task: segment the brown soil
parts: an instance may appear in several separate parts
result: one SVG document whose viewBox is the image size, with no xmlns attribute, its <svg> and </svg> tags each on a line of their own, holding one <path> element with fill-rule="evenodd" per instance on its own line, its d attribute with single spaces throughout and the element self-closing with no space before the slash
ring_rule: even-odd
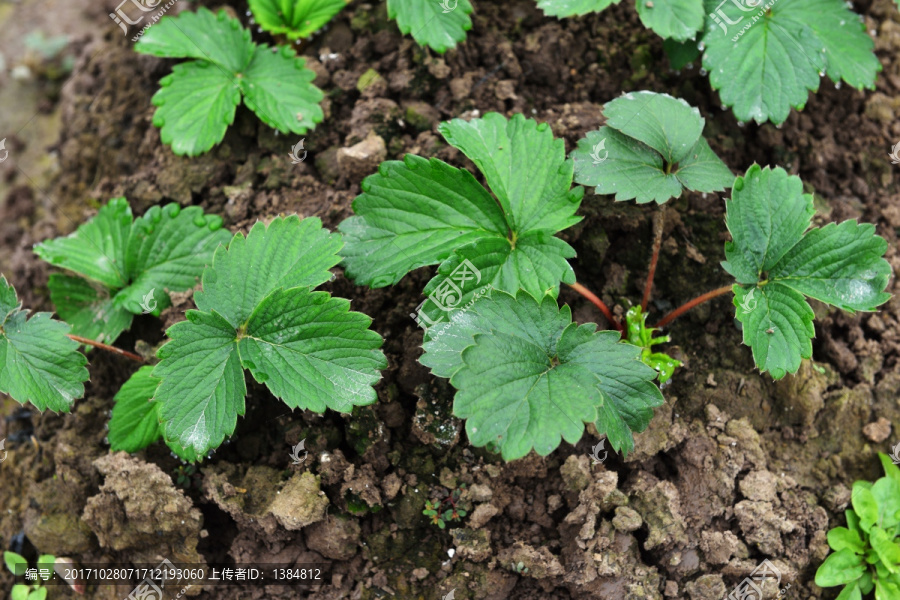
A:
<svg viewBox="0 0 900 600">
<path fill-rule="evenodd" d="M 853 480 L 880 476 L 875 451 L 889 451 L 900 423 L 900 295 L 874 314 L 850 315 L 818 305 L 813 363 L 777 384 L 756 371 L 725 298 L 709 303 L 673 324 L 674 353 L 684 361 L 648 431 L 638 436 L 634 454 L 591 465 L 592 435 L 543 459 L 533 456 L 508 464 L 470 445 L 449 412 L 453 390 L 418 363 L 422 334 L 409 317 L 432 270 L 423 268 L 389 289 L 368 290 L 339 277 L 326 287 L 372 317 L 390 363 L 378 388 L 380 402 L 349 417 L 292 413 L 251 380 L 247 413 L 232 436 L 183 488 L 175 487 L 179 464 L 164 448 L 154 446 L 134 457 L 109 454 L 104 428 L 114 393 L 136 367 L 127 361 L 93 352 L 86 395 L 68 416 L 17 411 L 13 401 L 4 400 L 0 433 L 10 451 L 0 470 L 0 545 L 68 556 L 82 563 L 213 562 L 330 562 L 330 584 L 313 591 L 309 598 L 440 598 L 455 588 L 455 598 L 682 598 L 720 600 L 766 557 L 779 568 L 790 599 L 835 597 L 812 583 L 815 570 L 827 553 L 825 531 L 842 522 Z M 671 72 L 659 38 L 642 28 L 630 3 L 613 6 L 600 15 L 562 21 L 544 18 L 532 0 L 480 3 L 466 44 L 442 57 L 430 54 L 387 23 L 384 3 L 355 2 L 304 50 L 325 94 L 326 121 L 306 137 L 307 162 L 293 166 L 287 152 L 297 140 L 275 135 L 243 107 L 223 143 L 198 159 L 178 158 L 160 143 L 149 99 L 174 62 L 137 55 L 108 17 L 106 4 L 64 3 L 85 32 L 67 51 L 76 63 L 66 84 L 40 79 L 29 88 L 43 128 L 8 122 L 13 159 L 0 166 L 0 267 L 30 309 L 52 310 L 46 289 L 48 270 L 30 251 L 35 242 L 72 231 L 111 196 L 126 195 L 137 213 L 170 199 L 222 215 L 233 232 L 280 214 L 317 215 L 331 229 L 348 216 L 362 176 L 374 171 L 380 155 L 348 155 L 338 151 L 379 135 L 390 159 L 412 152 L 476 169 L 435 132 L 439 120 L 494 111 L 519 112 L 549 123 L 568 146 L 601 123 L 601 104 L 628 90 L 649 89 L 682 97 L 704 113 L 711 147 L 738 173 L 753 163 L 780 165 L 799 175 L 816 195 L 819 223 L 855 218 L 873 223 L 889 243 L 888 261 L 900 271 L 900 171 L 886 155 L 900 137 L 900 18 L 892 0 L 857 2 L 884 68 L 873 93 L 836 88 L 829 82 L 781 127 L 738 124 L 696 68 Z M 580 210 L 586 219 L 563 235 L 577 249 L 577 278 L 611 304 L 638 300 L 646 273 L 653 209 L 587 194 Z M 671 205 L 652 307 L 655 315 L 728 281 L 720 266 L 726 235 L 723 196 L 688 194 Z M 159 319 L 139 317 L 117 345 L 156 344 L 192 302 L 188 294 Z M 424 504 L 463 483 L 467 518 L 443 531 L 422 516 Z M 290 587 L 194 589 L 203 598 L 296 598 Z M 29 28 L 53 26 L 44 4 L 26 1 L 0 20 Z M 604 321 L 583 298 L 566 289 L 561 296 L 580 322 Z M 310 460 L 293 467 L 287 450 L 305 437 Z M 88 598 L 123 598 L 131 589 L 89 588 Z M 356 80 L 371 68 L 384 78 L 359 92 Z M 28 155 L 53 157 L 51 166 L 24 162 Z M 51 588 L 51 598 L 75 597 L 65 588 Z M 7 62 L 17 58 L 6 39 Z M 244 16 L 242 1 L 229 8 Z"/>
</svg>

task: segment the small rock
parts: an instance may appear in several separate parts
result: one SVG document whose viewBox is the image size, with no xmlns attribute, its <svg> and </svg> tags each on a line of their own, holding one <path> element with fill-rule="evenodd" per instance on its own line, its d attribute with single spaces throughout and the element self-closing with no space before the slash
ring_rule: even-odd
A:
<svg viewBox="0 0 900 600">
<path fill-rule="evenodd" d="M 471 514 L 468 520 L 468 522 L 471 527 L 476 529 L 482 527 L 494 516 L 499 513 L 499 509 L 491 504 L 479 504 Z"/>
<path fill-rule="evenodd" d="M 749 472 L 739 485 L 741 492 L 747 499 L 752 500 L 774 502 L 777 498 L 777 478 L 773 473 L 763 470 Z"/>
<path fill-rule="evenodd" d="M 387 150 L 384 140 L 374 132 L 370 132 L 367 138 L 353 146 L 346 148 L 342 148 L 337 151 L 337 162 L 342 173 L 352 181 L 357 181 L 375 172 L 381 162 L 387 158 Z"/>
<path fill-rule="evenodd" d="M 881 443 L 890 437 L 892 429 L 891 423 L 888 419 L 881 417 L 876 421 L 868 424 L 863 427 L 863 434 L 871 441 L 877 443 Z"/>
<path fill-rule="evenodd" d="M 274 500 L 269 511 L 282 526 L 289 530 L 297 530 L 323 519 L 329 502 L 328 498 L 320 492 L 319 483 L 315 476 L 307 471 L 291 477 Z"/>
<path fill-rule="evenodd" d="M 624 506 L 621 506 L 616 508 L 614 517 L 611 522 L 617 530 L 625 532 L 633 532 L 640 528 L 643 523 L 643 521 L 639 513 L 632 509 Z"/>
<path fill-rule="evenodd" d="M 493 491 L 489 486 L 481 484 L 474 484 L 468 488 L 467 495 L 468 499 L 474 502 L 490 502 L 493 496 Z"/>
<path fill-rule="evenodd" d="M 665 585 L 664 596 L 669 597 L 678 597 L 678 586 L 677 582 L 671 580 L 667 580 Z"/>
<path fill-rule="evenodd" d="M 570 455 L 566 460 L 560 470 L 564 484 L 567 490 L 577 493 L 587 488 L 592 479 L 590 468 L 590 461 L 588 457 L 584 455 Z"/>
<path fill-rule="evenodd" d="M 304 531 L 307 546 L 312 550 L 317 552 L 328 558 L 336 560 L 349 560 L 356 554 L 361 532 L 360 526 L 355 519 L 336 516 L 332 516 L 324 520 L 309 526 Z"/>
<path fill-rule="evenodd" d="M 469 559 L 476 562 L 480 562 L 489 559 L 492 554 L 490 542 L 490 533 L 487 529 L 455 528 L 450 531 L 456 545 L 456 549 L 459 554 L 460 558 Z"/>
</svg>

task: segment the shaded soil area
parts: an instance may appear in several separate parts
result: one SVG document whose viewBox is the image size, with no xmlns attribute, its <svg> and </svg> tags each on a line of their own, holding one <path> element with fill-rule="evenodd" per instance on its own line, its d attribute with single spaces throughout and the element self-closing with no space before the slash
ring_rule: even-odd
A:
<svg viewBox="0 0 900 600">
<path fill-rule="evenodd" d="M 592 464 L 592 434 L 543 458 L 533 455 L 509 464 L 467 443 L 461 424 L 451 416 L 453 389 L 418 363 L 423 336 L 410 316 L 433 269 L 418 270 L 393 287 L 375 290 L 355 286 L 336 268 L 337 278 L 324 287 L 372 317 L 390 363 L 378 388 L 379 402 L 348 416 L 292 412 L 250 379 L 246 413 L 233 437 L 196 470 L 188 470 L 157 445 L 133 457 L 109 453 L 105 429 L 114 393 L 136 368 L 125 360 L 92 352 L 87 394 L 68 415 L 35 414 L 4 398 L 0 431 L 10 455 L 0 466 L 0 546 L 67 556 L 86 564 L 185 562 L 329 563 L 328 584 L 309 591 L 309 598 L 440 598 L 455 589 L 455 599 L 605 598 L 721 600 L 766 557 L 780 570 L 788 598 L 833 598 L 813 584 L 813 573 L 828 552 L 824 533 L 842 522 L 853 480 L 880 476 L 876 455 L 900 440 L 900 299 L 897 295 L 877 313 L 850 315 L 816 305 L 815 361 L 777 384 L 756 370 L 725 298 L 709 303 L 673 324 L 671 353 L 683 360 L 648 431 L 637 436 L 635 453 Z M 670 70 L 659 38 L 641 27 L 632 5 L 614 5 L 599 15 L 561 21 L 545 18 L 531 0 L 479 2 L 467 43 L 441 57 L 419 47 L 387 21 L 384 2 L 353 2 L 323 33 L 301 48 L 325 93 L 325 122 L 306 136 L 307 160 L 295 166 L 287 154 L 298 139 L 276 135 L 243 107 L 222 144 L 197 159 L 176 157 L 160 141 L 149 98 L 175 62 L 139 55 L 108 17 L 105 4 L 75 3 L 86 29 L 67 50 L 75 65 L 65 84 L 36 70 L 39 112 L 57 123 L 51 137 L 17 124 L 12 159 L 0 165 L 0 266 L 28 308 L 49 311 L 48 268 L 31 253 L 32 244 L 73 230 L 110 197 L 125 195 L 136 213 L 170 200 L 221 215 L 232 232 L 281 214 L 318 215 L 331 230 L 349 214 L 361 180 L 383 160 L 414 153 L 477 170 L 437 134 L 436 124 L 448 118 L 519 112 L 549 124 L 568 146 L 602 123 L 601 105 L 623 92 L 644 89 L 669 93 L 701 108 L 710 145 L 736 173 L 755 163 L 779 165 L 800 176 L 817 198 L 817 224 L 854 218 L 876 224 L 895 272 L 900 271 L 900 167 L 891 164 L 887 152 L 900 136 L 900 16 L 892 0 L 857 3 L 884 67 L 874 93 L 836 88 L 830 81 L 781 127 L 738 124 L 696 66 L 678 73 Z M 574 264 L 579 280 L 620 310 L 639 299 L 648 264 L 653 209 L 586 194 L 580 211 L 585 220 L 562 235 L 579 252 Z M 720 266 L 726 239 L 723 195 L 687 194 L 670 205 L 652 305 L 653 318 L 694 296 L 729 282 Z M 159 318 L 139 316 L 117 346 L 155 345 L 193 303 L 185 293 Z M 445 497 L 460 485 L 467 517 L 441 531 L 421 515 L 426 501 Z M 194 588 L 187 595 L 228 599 L 298 597 L 290 586 Z M 561 292 L 577 320 L 607 326 L 594 307 L 570 290 Z M 40 179 L 20 159 L 29 152 L 54 159 Z M 88 598 L 123 598 L 131 589 L 106 586 L 88 589 Z M 304 464 L 292 465 L 288 450 L 304 438 L 309 454 Z M 246 21 L 241 1 L 225 7 Z M 59 586 L 50 598 L 76 597 Z"/>
</svg>

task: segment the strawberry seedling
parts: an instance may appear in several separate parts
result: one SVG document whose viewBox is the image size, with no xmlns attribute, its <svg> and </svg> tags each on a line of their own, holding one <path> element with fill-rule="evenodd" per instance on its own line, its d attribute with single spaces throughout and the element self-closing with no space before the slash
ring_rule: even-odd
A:
<svg viewBox="0 0 900 600">
<path fill-rule="evenodd" d="M 249 6 L 252 12 L 254 20 L 265 30 L 275 35 L 283 35 L 292 41 L 308 37 L 325 25 L 348 4 L 350 0 L 249 0 Z"/>
<path fill-rule="evenodd" d="M 847 527 L 837 527 L 830 530 L 827 535 L 828 544 L 833 551 L 818 568 L 815 577 L 815 584 L 821 587 L 844 586 L 837 600 L 860 600 L 874 591 L 875 600 L 897 600 L 900 596 L 900 470 L 887 455 L 879 454 L 886 476 L 874 482 L 858 481 L 854 483 L 851 496 L 852 509 L 845 511 Z"/>
<path fill-rule="evenodd" d="M 237 418 L 245 412 L 246 387 L 244 369 L 292 408 L 324 412 L 326 408 L 349 413 L 354 406 L 373 404 L 377 397 L 373 386 L 388 363 L 380 350 L 381 336 L 368 329 L 372 319 L 349 310 L 349 301 L 312 289 L 332 278 L 329 269 L 340 262 L 341 237 L 324 229 L 318 219 L 275 218 L 270 224 L 256 223 L 247 236 L 237 234 L 227 248 L 220 247 L 202 277 L 202 289 L 193 296 L 198 309 L 186 312 L 187 320 L 174 325 L 166 331 L 170 339 L 157 353 L 161 360 L 151 374 L 160 381 L 152 396 L 165 439 L 172 447 L 200 457 L 218 446 L 235 429 Z"/>
<path fill-rule="evenodd" d="M 175 154 L 193 156 L 206 152 L 222 140 L 241 100 L 265 123 L 283 133 L 304 134 L 324 119 L 324 114 L 319 104 L 323 98 L 322 92 L 312 84 L 315 74 L 291 48 L 258 45 L 251 41 L 250 32 L 223 11 L 216 15 L 201 6 L 196 13 L 187 12 L 175 17 L 166 16 L 146 32 L 135 47 L 136 51 L 161 57 L 195 59 L 175 66 L 171 74 L 160 80 L 161 87 L 151 100 L 157 108 L 152 123 L 160 128 L 163 143 L 170 145 Z"/>
<path fill-rule="evenodd" d="M 70 324 L 73 334 L 101 342 L 113 343 L 124 330 L 129 328 L 135 314 L 151 313 L 157 314 L 171 303 L 166 291 L 179 292 L 195 287 L 205 265 L 210 263 L 216 247 L 229 242 L 232 233 L 222 228 L 221 217 L 204 215 L 199 207 L 182 208 L 175 203 L 162 207 L 151 207 L 144 216 L 134 219 L 126 198 L 114 198 L 91 219 L 69 236 L 46 241 L 34 247 L 36 254 L 50 264 L 67 270 L 75 274 L 51 274 L 48 285 L 52 300 L 60 317 Z"/>
<path fill-rule="evenodd" d="M 407 155 L 403 162 L 383 162 L 378 173 L 367 178 L 353 206 L 357 214 L 339 226 L 347 241 L 345 264 L 348 276 L 375 288 L 393 284 L 414 268 L 439 263 L 438 274 L 424 290 L 429 299 L 419 310 L 419 320 L 428 324 L 422 362 L 457 388 L 453 413 L 465 419 L 470 442 L 479 447 L 495 443 L 506 461 L 521 457 L 533 449 L 543 456 L 553 451 L 563 438 L 573 444 L 581 438 L 585 423 L 595 423 L 616 449 L 628 451 L 633 447 L 632 431 L 643 431 L 663 397 L 652 381 L 656 373 L 640 361 L 637 347 L 620 343 L 616 332 L 596 332 L 596 326 L 574 324 L 568 307 L 559 308 L 555 299 L 561 282 L 575 284 L 574 273 L 566 259 L 574 257 L 574 249 L 554 235 L 581 220 L 575 214 L 584 190 L 572 187 L 573 164 L 566 160 L 563 141 L 554 138 L 549 128 L 516 114 L 510 121 L 495 112 L 469 122 L 454 120 L 439 126 L 443 136 L 477 165 L 497 200 L 467 171 L 436 160 Z M 463 307 L 448 321 L 443 319 L 451 308 Z"/>
</svg>

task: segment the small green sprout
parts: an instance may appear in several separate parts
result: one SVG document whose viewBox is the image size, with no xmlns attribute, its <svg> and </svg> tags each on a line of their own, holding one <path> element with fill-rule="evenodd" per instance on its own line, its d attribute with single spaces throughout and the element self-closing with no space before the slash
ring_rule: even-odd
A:
<svg viewBox="0 0 900 600">
<path fill-rule="evenodd" d="M 29 579 L 33 583 L 13 585 L 10 596 L 11 600 L 45 600 L 47 596 L 47 588 L 42 586 L 42 582 L 53 576 L 56 559 L 53 555 L 40 555 L 37 561 L 37 566 L 34 572 L 34 579 Z M 22 556 L 12 551 L 5 551 L 2 556 L 8 570 L 16 576 L 26 575 L 28 568 L 28 561 Z"/>
<path fill-rule="evenodd" d="M 680 367 L 683 363 L 664 353 L 652 351 L 652 346 L 670 342 L 671 336 L 652 337 L 657 328 L 647 327 L 646 322 L 647 315 L 642 310 L 640 306 L 635 306 L 626 311 L 626 341 L 641 348 L 641 360 L 647 365 L 657 371 L 661 387 L 665 385 L 672 376 L 676 367 Z"/>
<path fill-rule="evenodd" d="M 455 489 L 443 499 L 431 501 L 426 501 L 426 507 L 423 511 L 423 515 L 430 517 L 431 523 L 442 529 L 446 528 L 446 523 L 452 521 L 459 521 L 467 515 L 467 511 L 458 506 L 462 491 L 467 487 L 464 483 Z"/>
</svg>

